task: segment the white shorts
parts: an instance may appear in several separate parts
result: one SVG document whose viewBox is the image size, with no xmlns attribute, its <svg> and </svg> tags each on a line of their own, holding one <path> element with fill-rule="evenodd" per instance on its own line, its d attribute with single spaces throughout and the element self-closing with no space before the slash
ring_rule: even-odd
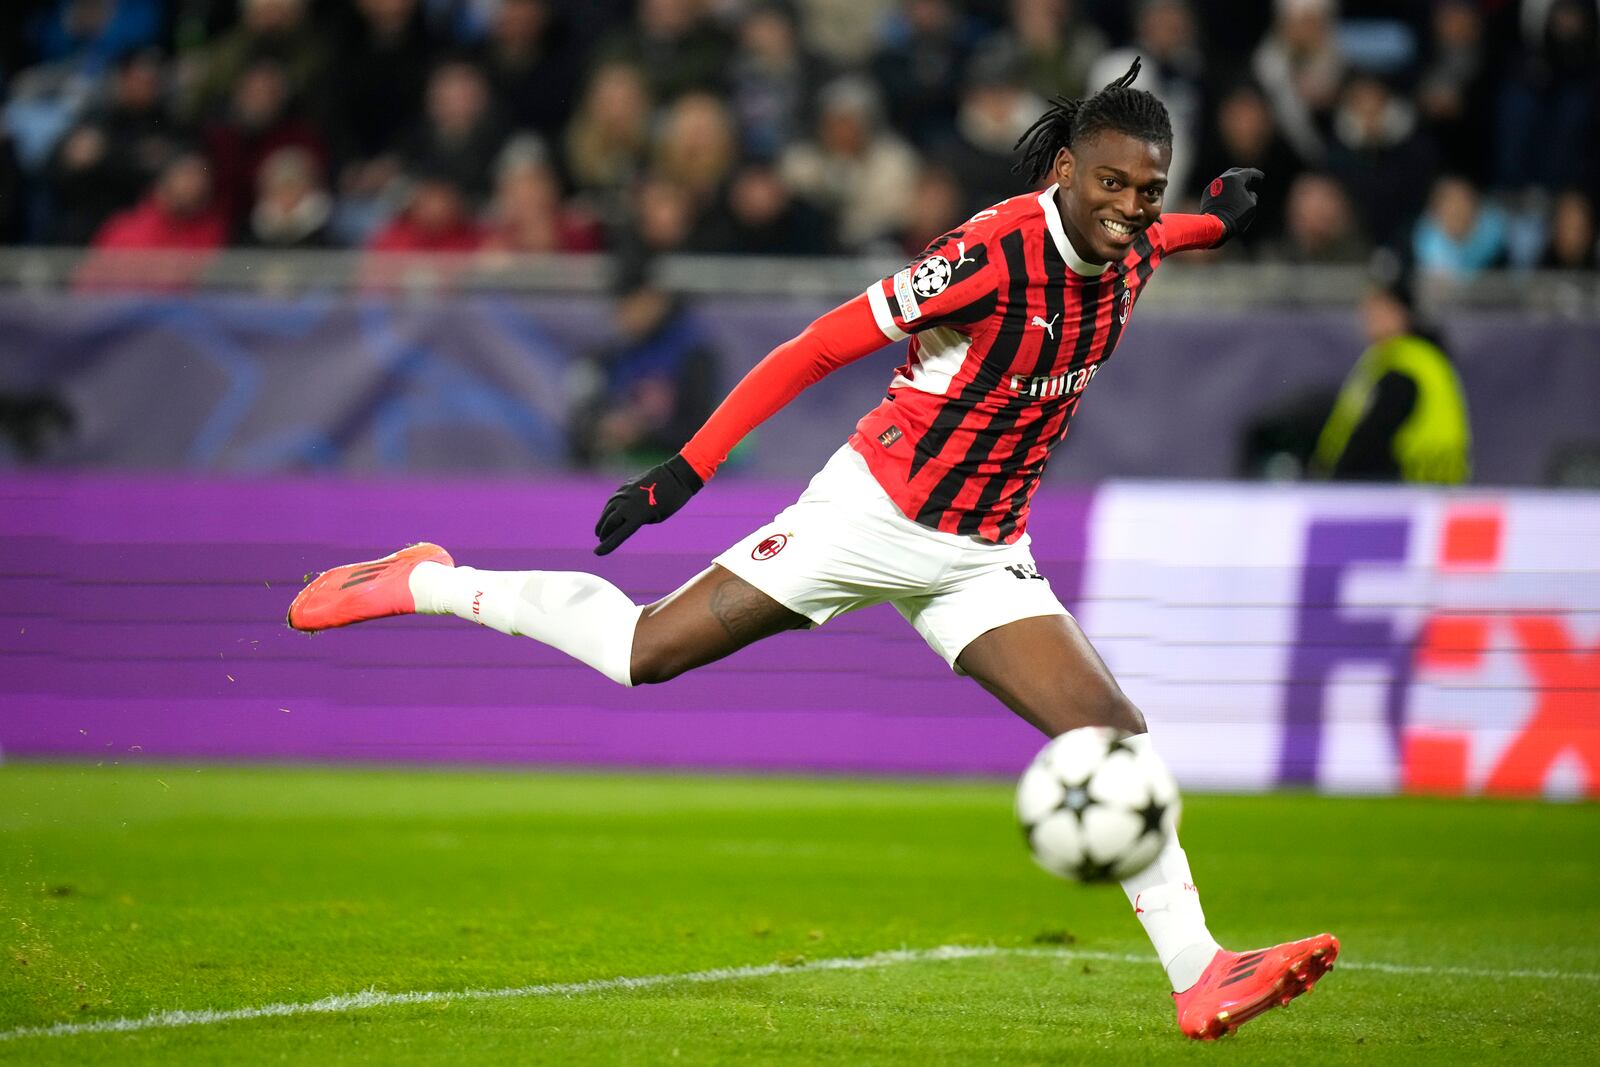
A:
<svg viewBox="0 0 1600 1067">
<path fill-rule="evenodd" d="M 922 526 L 904 516 L 878 483 L 859 454 L 846 443 L 830 459 L 795 504 L 717 557 L 714 561 L 817 626 L 847 612 L 885 602 L 891 603 L 958 674 L 957 658 L 971 641 L 991 629 L 1025 618 L 1067 613 L 1034 563 L 1027 534 L 1011 545 L 993 545 Z"/>
</svg>

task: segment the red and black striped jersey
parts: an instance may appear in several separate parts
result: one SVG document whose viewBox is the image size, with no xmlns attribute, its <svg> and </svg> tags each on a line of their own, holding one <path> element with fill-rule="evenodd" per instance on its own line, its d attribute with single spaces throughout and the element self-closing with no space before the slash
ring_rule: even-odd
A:
<svg viewBox="0 0 1600 1067">
<path fill-rule="evenodd" d="M 911 337 L 908 358 L 895 374 L 885 400 L 861 420 L 849 440 L 905 515 L 927 526 L 991 543 L 1012 543 L 1024 533 L 1031 499 L 1053 449 L 1063 438 L 1085 388 L 1113 352 L 1152 273 L 1170 250 L 1214 244 L 1222 227 L 1210 216 L 1167 216 L 1142 232 L 1122 260 L 1103 265 L 1084 262 L 1066 238 L 1052 188 L 1012 198 L 980 212 L 934 242 L 909 266 L 868 288 L 867 297 L 880 330 L 893 341 Z"/>
</svg>

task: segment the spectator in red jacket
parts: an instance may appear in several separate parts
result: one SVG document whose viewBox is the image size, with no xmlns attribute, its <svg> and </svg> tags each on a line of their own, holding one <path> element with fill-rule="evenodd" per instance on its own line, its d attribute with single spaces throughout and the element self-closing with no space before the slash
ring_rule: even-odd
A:
<svg viewBox="0 0 1600 1067">
<path fill-rule="evenodd" d="M 485 244 L 485 233 L 471 213 L 466 193 L 449 176 L 425 174 L 415 177 L 405 209 L 377 233 L 367 246 L 369 255 L 362 274 L 368 287 L 391 288 L 402 286 L 434 287 L 443 283 L 465 266 L 463 253 L 477 252 Z"/>
<path fill-rule="evenodd" d="M 602 233 L 598 220 L 585 211 L 563 203 L 559 179 L 550 161 L 544 143 L 531 133 L 511 141 L 496 164 L 496 189 L 489 213 L 489 227 L 486 248 L 500 253 L 592 252 L 602 250 Z"/>
<path fill-rule="evenodd" d="M 467 199 L 461 187 L 445 176 L 428 174 L 416 178 L 403 211 L 377 234 L 367 246 L 371 252 L 428 253 L 469 252 L 479 250 L 484 240 L 483 232 L 469 211 Z"/>
<path fill-rule="evenodd" d="M 227 244 L 228 222 L 213 206 L 212 183 L 206 160 L 193 152 L 178 156 L 162 170 L 149 195 L 136 206 L 111 217 L 94 238 L 94 249 L 79 275 L 80 285 L 169 289 L 184 288 L 193 281 L 215 250 Z"/>
</svg>

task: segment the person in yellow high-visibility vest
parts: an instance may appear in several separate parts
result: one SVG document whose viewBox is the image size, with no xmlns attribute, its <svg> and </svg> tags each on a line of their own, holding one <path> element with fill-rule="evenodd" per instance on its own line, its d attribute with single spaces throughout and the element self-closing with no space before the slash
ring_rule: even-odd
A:
<svg viewBox="0 0 1600 1067">
<path fill-rule="evenodd" d="M 1470 479 L 1471 435 L 1465 393 L 1452 361 L 1439 343 L 1419 326 L 1409 286 L 1401 280 L 1371 288 L 1362 302 L 1363 324 L 1370 343 L 1346 378 L 1319 436 L 1312 460 L 1312 470 L 1321 477 L 1336 480 L 1460 484 Z"/>
</svg>

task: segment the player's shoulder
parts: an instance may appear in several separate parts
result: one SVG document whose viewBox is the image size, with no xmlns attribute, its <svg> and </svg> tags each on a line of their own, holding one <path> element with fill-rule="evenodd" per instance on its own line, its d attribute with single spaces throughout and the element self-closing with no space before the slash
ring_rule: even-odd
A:
<svg viewBox="0 0 1600 1067">
<path fill-rule="evenodd" d="M 1004 272 L 995 262 L 1004 257 L 999 241 L 1026 222 L 1030 212 L 1043 217 L 1036 194 L 1023 194 L 984 208 L 932 241 L 904 267 L 867 291 L 876 316 L 886 335 L 898 340 L 897 334 L 940 325 L 971 326 L 992 312 Z"/>
<path fill-rule="evenodd" d="M 1044 212 L 1037 192 L 1026 192 L 1001 201 L 976 212 L 959 227 L 977 241 L 986 243 L 1022 226 L 1030 224 L 1044 225 Z"/>
<path fill-rule="evenodd" d="M 913 269 L 934 260 L 949 264 L 952 268 L 969 263 L 984 269 L 991 261 L 991 251 L 1000 239 L 1008 233 L 1035 222 L 1044 226 L 1043 213 L 1036 193 L 1026 193 L 1004 200 L 978 211 L 929 243 L 911 263 Z"/>
</svg>

